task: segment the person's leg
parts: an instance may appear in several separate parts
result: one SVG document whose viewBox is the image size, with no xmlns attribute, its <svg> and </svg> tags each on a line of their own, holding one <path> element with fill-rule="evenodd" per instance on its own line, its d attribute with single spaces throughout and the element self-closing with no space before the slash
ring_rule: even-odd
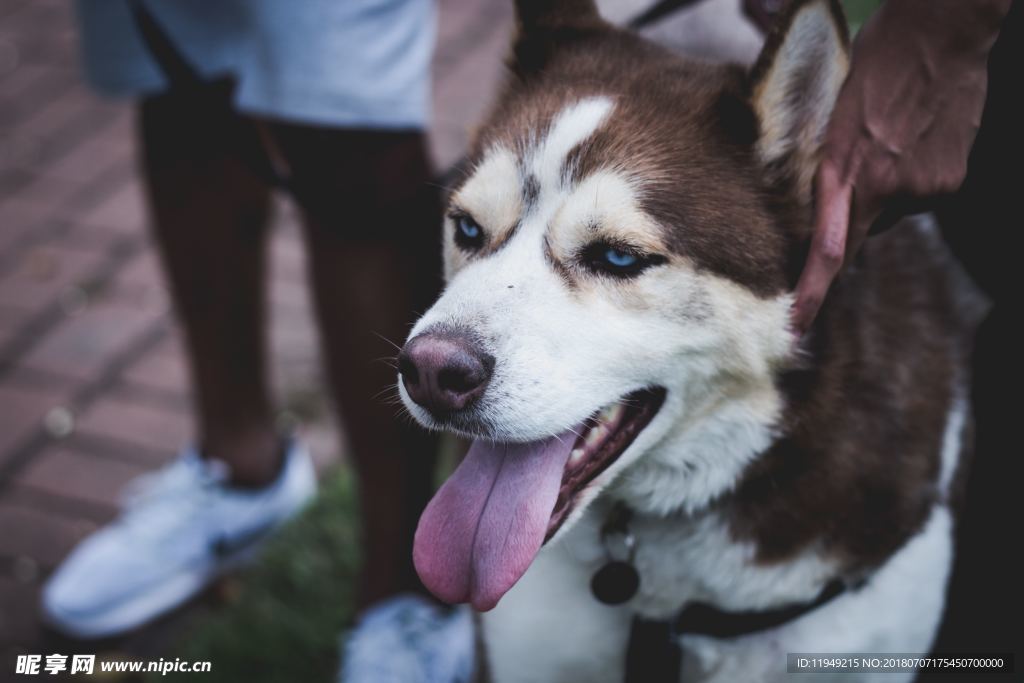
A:
<svg viewBox="0 0 1024 683">
<path fill-rule="evenodd" d="M 275 429 L 264 369 L 265 342 L 263 299 L 266 218 L 268 212 L 269 188 L 229 154 L 224 129 L 232 123 L 228 114 L 211 112 L 185 96 L 168 95 L 151 98 L 142 104 L 140 118 L 144 168 L 155 234 L 185 338 L 195 394 L 199 434 L 198 442 L 204 455 L 215 457 L 230 465 L 233 484 L 256 487 L 272 480 L 276 474 L 281 447 Z"/>
<path fill-rule="evenodd" d="M 209 106 L 209 92 L 157 97 L 143 103 L 140 119 L 146 182 L 159 247 L 183 329 L 194 382 L 199 423 L 198 448 L 186 447 L 172 463 L 137 482 L 117 521 L 98 530 L 77 546 L 48 580 L 41 601 L 46 620 L 61 631 L 80 637 L 103 637 L 130 630 L 182 604 L 221 573 L 246 557 L 283 521 L 298 513 L 315 493 L 316 483 L 311 460 L 301 445 L 276 436 L 263 369 L 263 316 L 264 230 L 269 189 L 231 156 L 224 141 L 246 123 L 223 107 Z"/>
<path fill-rule="evenodd" d="M 423 134 L 411 132 L 345 131 L 277 125 L 272 129 L 307 207 L 306 225 L 313 287 L 331 385 L 350 441 L 360 481 L 365 561 L 359 599 L 363 607 L 397 592 L 419 587 L 411 562 L 412 537 L 418 517 L 431 492 L 436 440 L 411 423 L 397 402 L 397 371 L 393 361 L 415 318 L 433 301 L 439 289 L 440 224 L 437 191 L 431 184 Z"/>
</svg>

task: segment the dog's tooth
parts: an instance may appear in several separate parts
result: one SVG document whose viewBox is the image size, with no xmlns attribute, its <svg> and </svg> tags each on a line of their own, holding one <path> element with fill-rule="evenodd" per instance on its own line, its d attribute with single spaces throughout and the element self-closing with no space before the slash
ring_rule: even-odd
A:
<svg viewBox="0 0 1024 683">
<path fill-rule="evenodd" d="M 616 403 L 602 410 L 598 418 L 599 422 L 603 425 L 609 424 L 613 424 L 621 417 L 623 409 L 621 404 Z"/>
<path fill-rule="evenodd" d="M 602 424 L 591 429 L 587 435 L 585 442 L 585 446 L 593 446 L 605 437 L 608 431 Z"/>
<path fill-rule="evenodd" d="M 576 448 L 571 451 L 570 456 L 570 462 L 575 464 L 582 460 L 582 459 L 586 451 L 582 448 Z"/>
</svg>

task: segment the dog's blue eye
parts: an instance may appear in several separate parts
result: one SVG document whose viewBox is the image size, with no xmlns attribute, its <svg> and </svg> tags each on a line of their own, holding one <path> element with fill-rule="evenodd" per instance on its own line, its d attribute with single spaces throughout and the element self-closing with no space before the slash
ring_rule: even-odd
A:
<svg viewBox="0 0 1024 683">
<path fill-rule="evenodd" d="M 634 254 L 614 248 L 608 248 L 605 252 L 604 259 L 611 265 L 617 268 L 628 268 L 634 266 L 638 263 L 639 258 Z"/>
<path fill-rule="evenodd" d="M 459 218 L 459 229 L 462 235 L 469 239 L 476 239 L 480 234 L 480 228 L 466 217 Z"/>
<path fill-rule="evenodd" d="M 600 241 L 591 244 L 584 248 L 580 254 L 580 263 L 592 271 L 620 278 L 627 278 L 635 276 L 652 266 L 663 263 L 667 260 L 662 256 L 654 254 L 647 254 L 627 246 Z"/>
<path fill-rule="evenodd" d="M 479 224 L 466 214 L 457 214 L 452 216 L 455 226 L 455 241 L 457 245 L 466 250 L 475 250 L 480 248 L 483 244 L 483 240 L 484 236 L 483 231 Z"/>
</svg>

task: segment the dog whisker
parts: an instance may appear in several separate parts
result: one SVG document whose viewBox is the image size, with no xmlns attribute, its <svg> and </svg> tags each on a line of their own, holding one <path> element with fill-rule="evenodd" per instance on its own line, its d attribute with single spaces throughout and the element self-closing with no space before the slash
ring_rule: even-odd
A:
<svg viewBox="0 0 1024 683">
<path fill-rule="evenodd" d="M 374 394 L 371 398 L 371 400 L 377 400 L 383 397 L 387 397 L 389 399 L 393 399 L 397 397 L 397 385 L 389 385 Z"/>
<path fill-rule="evenodd" d="M 385 336 L 375 331 L 371 331 L 375 336 L 389 344 L 393 347 L 399 352 L 403 349 L 401 346 Z"/>
</svg>

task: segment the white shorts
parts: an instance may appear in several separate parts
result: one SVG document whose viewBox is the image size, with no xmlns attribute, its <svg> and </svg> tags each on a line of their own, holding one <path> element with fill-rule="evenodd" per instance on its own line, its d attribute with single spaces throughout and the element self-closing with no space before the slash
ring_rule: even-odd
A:
<svg viewBox="0 0 1024 683">
<path fill-rule="evenodd" d="M 433 0 L 146 0 L 146 6 L 181 53 L 206 78 L 233 76 L 237 79 L 236 107 L 247 113 L 312 125 L 370 128 L 423 128 L 427 123 L 430 93 L 430 62 L 433 49 L 436 19 Z M 102 93 L 114 96 L 140 96 L 159 93 L 167 87 L 166 79 L 141 38 L 127 0 L 77 0 L 83 59 L 88 80 Z"/>
</svg>

